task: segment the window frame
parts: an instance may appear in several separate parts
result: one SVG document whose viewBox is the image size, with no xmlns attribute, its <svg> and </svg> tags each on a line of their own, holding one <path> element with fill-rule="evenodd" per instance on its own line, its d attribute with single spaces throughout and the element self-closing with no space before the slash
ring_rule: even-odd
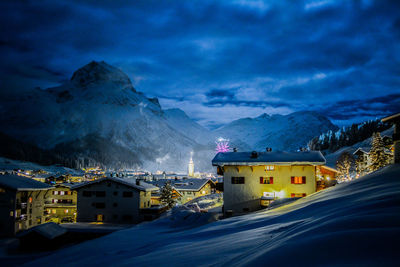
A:
<svg viewBox="0 0 400 267">
<path fill-rule="evenodd" d="M 245 177 L 243 176 L 232 176 L 231 179 L 231 184 L 245 184 Z"/>
<path fill-rule="evenodd" d="M 291 176 L 291 184 L 306 184 L 306 176 Z"/>
<path fill-rule="evenodd" d="M 260 179 L 260 184 L 274 184 L 274 178 L 273 176 L 265 177 L 261 176 Z"/>
</svg>

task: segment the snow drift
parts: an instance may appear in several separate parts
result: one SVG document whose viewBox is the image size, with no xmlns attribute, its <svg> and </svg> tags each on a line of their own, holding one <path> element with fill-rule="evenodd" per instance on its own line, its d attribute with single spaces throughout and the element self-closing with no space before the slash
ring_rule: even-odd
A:
<svg viewBox="0 0 400 267">
<path fill-rule="evenodd" d="M 400 238 L 400 165 L 391 165 L 381 170 L 348 183 L 344 183 L 301 199 L 279 208 L 227 219 L 188 229 L 191 223 L 197 226 L 196 221 L 187 222 L 182 229 L 176 221 L 171 225 L 166 218 L 117 232 L 105 237 L 87 242 L 56 252 L 52 255 L 27 264 L 33 266 L 49 266 L 55 264 L 62 266 L 106 265 L 153 266 L 223 265 L 300 265 L 399 265 L 400 255 L 397 249 L 397 243 Z"/>
</svg>

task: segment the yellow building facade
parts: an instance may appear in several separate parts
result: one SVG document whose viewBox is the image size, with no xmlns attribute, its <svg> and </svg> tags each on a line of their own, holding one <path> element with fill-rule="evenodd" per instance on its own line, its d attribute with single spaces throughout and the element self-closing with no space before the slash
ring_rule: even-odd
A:
<svg viewBox="0 0 400 267">
<path fill-rule="evenodd" d="M 325 164 L 325 159 L 320 152 L 264 152 L 260 153 L 256 152 L 228 152 L 217 154 L 213 161 L 213 165 L 218 167 L 218 172 L 224 176 L 223 184 L 224 194 L 224 212 L 231 214 L 238 214 L 257 210 L 267 206 L 273 200 L 280 198 L 303 197 L 316 192 L 317 185 L 316 180 L 316 174 L 317 166 Z"/>
</svg>

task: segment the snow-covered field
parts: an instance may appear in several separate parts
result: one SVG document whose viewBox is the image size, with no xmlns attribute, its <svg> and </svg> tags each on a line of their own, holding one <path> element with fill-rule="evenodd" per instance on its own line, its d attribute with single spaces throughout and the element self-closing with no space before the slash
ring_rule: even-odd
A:
<svg viewBox="0 0 400 267">
<path fill-rule="evenodd" d="M 400 265 L 400 254 L 397 249 L 400 237 L 400 165 L 391 165 L 382 170 L 348 183 L 344 183 L 275 209 L 260 212 L 213 222 L 210 214 L 185 211 L 181 214 L 178 210 L 170 216 L 111 234 L 107 236 L 58 251 L 47 257 L 39 259 L 28 264 L 32 266 L 74 266 L 113 265 L 138 266 L 243 265 L 255 266 L 264 265 L 274 266 L 291 265 L 366 265 L 375 266 Z"/>
<path fill-rule="evenodd" d="M 30 170 L 43 170 L 49 173 L 54 174 L 64 174 L 83 175 L 83 172 L 78 170 L 73 169 L 61 166 L 57 166 L 53 165 L 49 166 L 45 166 L 30 162 L 15 160 L 10 159 L 2 157 L 0 157 L 0 170 L 5 170 L 10 171 L 15 169 Z"/>
</svg>

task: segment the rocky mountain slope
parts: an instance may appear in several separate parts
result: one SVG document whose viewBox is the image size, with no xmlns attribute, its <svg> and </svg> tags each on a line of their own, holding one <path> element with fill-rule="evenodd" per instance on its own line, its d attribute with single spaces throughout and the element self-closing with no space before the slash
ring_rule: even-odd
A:
<svg viewBox="0 0 400 267">
<path fill-rule="evenodd" d="M 142 167 L 148 169 L 185 170 L 189 159 L 190 151 L 199 146 L 196 142 L 172 128 L 165 117 L 157 99 L 150 99 L 135 90 L 128 76 L 118 69 L 111 66 L 104 62 L 97 62 L 93 61 L 75 72 L 72 76 L 71 80 L 58 87 L 50 88 L 46 90 L 36 89 L 28 95 L 20 96 L 1 103 L 1 125 L 5 126 L 1 131 L 15 138 L 38 146 L 43 149 L 50 149 L 65 153 L 75 158 L 84 157 L 94 158 L 108 166 L 121 167 Z M 120 156 L 114 157 L 117 152 Z M 126 155 L 126 164 L 123 163 Z"/>
</svg>

